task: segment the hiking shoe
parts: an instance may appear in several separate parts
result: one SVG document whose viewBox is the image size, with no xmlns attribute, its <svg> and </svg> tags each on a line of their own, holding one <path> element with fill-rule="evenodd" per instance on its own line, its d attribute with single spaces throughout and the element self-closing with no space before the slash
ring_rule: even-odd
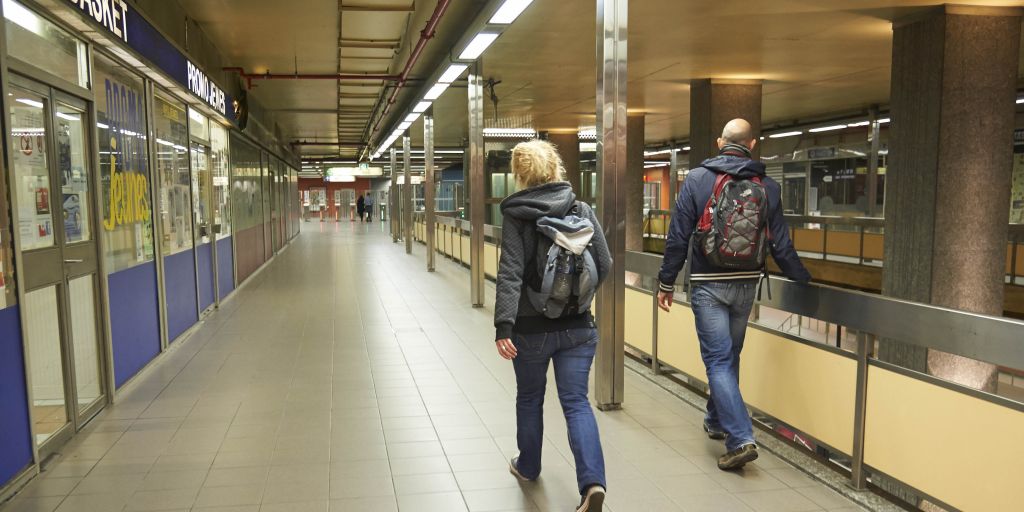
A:
<svg viewBox="0 0 1024 512">
<path fill-rule="evenodd" d="M 575 512 L 601 512 L 603 509 L 603 504 L 606 492 L 605 488 L 600 485 L 593 485 L 589 487 L 581 498 L 581 502 Z"/>
<path fill-rule="evenodd" d="M 703 429 L 707 434 L 710 439 L 715 440 L 725 440 L 727 436 L 726 432 L 718 428 L 713 428 L 705 422 L 703 425 Z"/>
<path fill-rule="evenodd" d="M 530 479 L 521 474 L 517 468 L 518 457 L 515 457 L 510 460 L 509 470 L 512 475 L 522 482 L 529 482 L 534 480 Z"/>
<path fill-rule="evenodd" d="M 727 452 L 718 459 L 718 468 L 726 471 L 741 468 L 747 463 L 754 461 L 758 458 L 758 453 L 756 445 L 752 444 L 746 444 L 735 450 Z"/>
</svg>

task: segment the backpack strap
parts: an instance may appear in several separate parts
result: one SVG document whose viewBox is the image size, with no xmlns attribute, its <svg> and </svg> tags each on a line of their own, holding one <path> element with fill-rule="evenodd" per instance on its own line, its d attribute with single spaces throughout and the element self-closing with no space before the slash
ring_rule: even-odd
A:
<svg viewBox="0 0 1024 512">
<path fill-rule="evenodd" d="M 726 183 L 732 181 L 732 177 L 725 173 L 717 173 L 716 179 L 712 193 L 707 202 L 698 223 L 697 228 L 698 231 L 708 231 L 712 225 L 712 210 L 716 200 L 720 195 Z"/>
</svg>

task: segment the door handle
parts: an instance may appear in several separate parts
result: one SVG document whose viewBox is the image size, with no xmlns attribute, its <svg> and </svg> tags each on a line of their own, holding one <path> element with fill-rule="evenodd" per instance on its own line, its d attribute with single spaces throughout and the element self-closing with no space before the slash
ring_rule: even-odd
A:
<svg viewBox="0 0 1024 512">
<path fill-rule="evenodd" d="M 72 264 L 83 263 L 85 259 L 67 259 L 63 260 L 65 264 Z"/>
</svg>

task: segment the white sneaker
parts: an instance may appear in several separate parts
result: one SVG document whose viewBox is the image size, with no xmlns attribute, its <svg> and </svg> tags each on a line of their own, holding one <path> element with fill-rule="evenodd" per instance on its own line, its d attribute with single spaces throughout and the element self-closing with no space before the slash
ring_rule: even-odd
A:
<svg viewBox="0 0 1024 512">
<path fill-rule="evenodd" d="M 592 485 L 587 489 L 585 493 L 581 498 L 581 502 L 575 512 L 601 512 L 603 509 L 603 503 L 605 498 L 606 492 L 605 488 L 599 485 Z"/>
</svg>

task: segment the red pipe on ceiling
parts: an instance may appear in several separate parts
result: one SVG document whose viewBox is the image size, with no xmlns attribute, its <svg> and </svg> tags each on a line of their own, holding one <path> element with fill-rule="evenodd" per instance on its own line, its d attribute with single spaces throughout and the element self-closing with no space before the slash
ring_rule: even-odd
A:
<svg viewBox="0 0 1024 512">
<path fill-rule="evenodd" d="M 381 123 L 394 103 L 399 92 L 405 85 L 413 66 L 417 63 L 428 40 L 434 37 L 440 21 L 449 6 L 450 0 L 439 0 L 433 13 L 429 19 L 425 27 L 420 33 L 420 37 L 409 58 L 399 78 L 396 86 L 387 102 L 381 115 L 374 127 L 373 132 L 377 132 Z"/>
</svg>

